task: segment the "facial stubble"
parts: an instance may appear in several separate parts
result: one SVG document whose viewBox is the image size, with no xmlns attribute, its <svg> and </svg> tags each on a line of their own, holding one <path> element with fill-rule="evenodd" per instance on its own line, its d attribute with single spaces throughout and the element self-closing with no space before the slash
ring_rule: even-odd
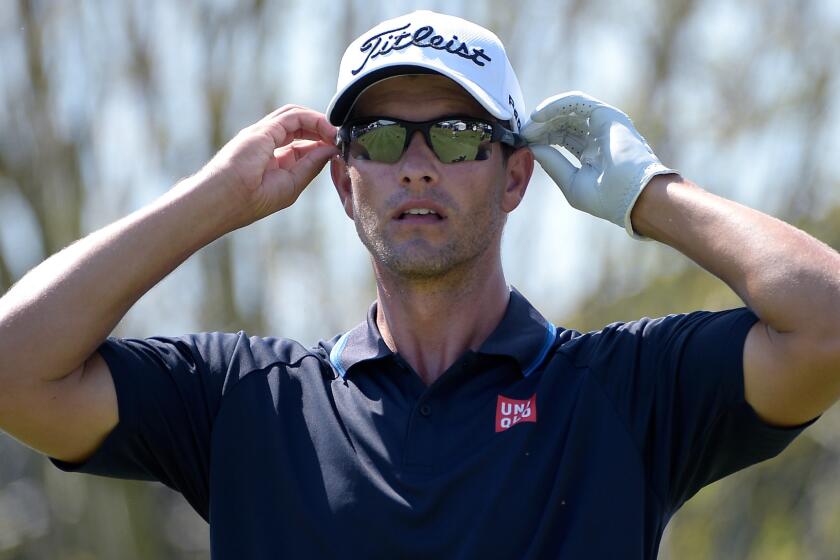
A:
<svg viewBox="0 0 840 560">
<path fill-rule="evenodd" d="M 390 217 L 380 215 L 357 195 L 359 189 L 354 184 L 353 195 L 355 226 L 359 237 L 370 253 L 376 265 L 384 267 L 392 274 L 407 280 L 431 280 L 451 274 L 460 269 L 464 269 L 496 247 L 507 216 L 501 209 L 502 190 L 499 185 L 491 191 L 492 200 L 476 205 L 466 214 L 451 215 L 445 219 L 457 220 L 446 240 L 440 244 L 435 244 L 419 233 L 413 238 L 397 241 L 388 230 Z"/>
</svg>

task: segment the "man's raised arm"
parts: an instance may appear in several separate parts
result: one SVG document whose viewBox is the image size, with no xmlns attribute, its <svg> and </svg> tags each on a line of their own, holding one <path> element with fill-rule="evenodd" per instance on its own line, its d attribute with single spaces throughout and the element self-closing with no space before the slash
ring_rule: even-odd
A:
<svg viewBox="0 0 840 560">
<path fill-rule="evenodd" d="M 123 316 L 138 299 L 197 250 L 221 236 L 291 205 L 337 150 L 334 145 L 335 130 L 320 113 L 295 106 L 284 106 L 239 132 L 199 173 L 181 182 L 150 205 L 78 241 L 49 258 L 27 274 L 0 299 L 0 428 L 34 449 L 66 461 L 80 461 L 92 453 L 118 422 L 116 395 L 108 366 L 95 351 Z"/>
<path fill-rule="evenodd" d="M 797 425 L 814 418 L 830 407 L 840 396 L 840 255 L 830 247 L 784 222 L 707 192 L 675 175 L 654 177 L 645 189 L 632 212 L 632 223 L 637 232 L 672 246 L 726 282 L 760 318 L 747 337 L 744 350 L 745 397 L 763 420 L 778 425 Z"/>
<path fill-rule="evenodd" d="M 747 336 L 744 351 L 744 384 L 746 400 L 765 421 L 782 426 L 801 424 L 821 414 L 840 398 L 840 255 L 830 247 L 785 222 L 704 191 L 661 163 L 624 112 L 580 92 L 568 92 L 545 100 L 534 112 L 523 130 L 535 156 L 574 207 L 622 226 L 631 236 L 656 239 L 675 248 L 727 283 L 760 319 Z M 550 145 L 562 145 L 580 160 L 579 168 Z"/>
</svg>

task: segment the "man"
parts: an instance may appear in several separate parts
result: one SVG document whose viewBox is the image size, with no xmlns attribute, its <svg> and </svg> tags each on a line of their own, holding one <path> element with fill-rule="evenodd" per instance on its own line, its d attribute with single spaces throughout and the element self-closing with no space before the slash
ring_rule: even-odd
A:
<svg viewBox="0 0 840 560">
<path fill-rule="evenodd" d="M 673 512 L 703 485 L 777 453 L 840 396 L 840 258 L 833 250 L 786 224 L 703 191 L 661 164 L 623 112 L 577 92 L 546 100 L 526 123 L 520 87 L 496 36 L 470 22 L 429 12 L 417 12 L 381 24 L 352 43 L 343 58 L 337 92 L 326 114 L 286 105 L 238 133 L 202 170 L 147 207 L 79 241 L 36 267 L 0 300 L 0 427 L 51 458 L 62 469 L 165 482 L 179 491 L 210 524 L 213 558 L 655 558 L 661 533 Z M 378 294 L 365 323 L 310 350 L 290 340 L 218 333 L 140 340 L 105 338 L 134 302 L 192 253 L 216 238 L 290 206 L 327 161 L 340 199 L 372 257 Z M 631 235 L 667 242 L 728 283 L 748 305 L 745 309 L 644 320 L 583 334 L 554 327 L 504 282 L 499 244 L 506 216 L 521 202 L 532 172 L 534 154 L 574 206 L 624 226 Z M 550 145 L 560 144 L 580 158 L 580 169 Z"/>
</svg>

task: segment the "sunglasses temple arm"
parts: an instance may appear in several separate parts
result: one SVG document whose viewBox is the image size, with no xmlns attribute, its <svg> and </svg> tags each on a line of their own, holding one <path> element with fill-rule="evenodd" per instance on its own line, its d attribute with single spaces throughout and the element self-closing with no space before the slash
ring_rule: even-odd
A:
<svg viewBox="0 0 840 560">
<path fill-rule="evenodd" d="M 503 130 L 501 139 L 500 140 L 504 143 L 512 146 L 515 148 L 519 148 L 527 146 L 528 144 L 527 140 L 519 134 L 510 131 L 505 129 L 501 129 Z"/>
</svg>

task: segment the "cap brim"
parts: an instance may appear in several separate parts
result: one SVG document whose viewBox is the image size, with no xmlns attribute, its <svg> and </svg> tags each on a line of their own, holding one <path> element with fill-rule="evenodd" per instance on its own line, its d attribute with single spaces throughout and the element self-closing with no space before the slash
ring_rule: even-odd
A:
<svg viewBox="0 0 840 560">
<path fill-rule="evenodd" d="M 326 111 L 326 115 L 331 124 L 338 126 L 343 124 L 359 96 L 368 88 L 378 82 L 388 78 L 402 75 L 423 74 L 438 74 L 450 78 L 461 86 L 485 108 L 491 115 L 502 120 L 508 120 L 512 118 L 511 111 L 497 103 L 472 81 L 465 78 L 461 75 L 434 66 L 435 65 L 413 64 L 397 64 L 390 66 L 385 66 L 372 71 L 350 84 L 344 89 L 336 93 Z"/>
</svg>

